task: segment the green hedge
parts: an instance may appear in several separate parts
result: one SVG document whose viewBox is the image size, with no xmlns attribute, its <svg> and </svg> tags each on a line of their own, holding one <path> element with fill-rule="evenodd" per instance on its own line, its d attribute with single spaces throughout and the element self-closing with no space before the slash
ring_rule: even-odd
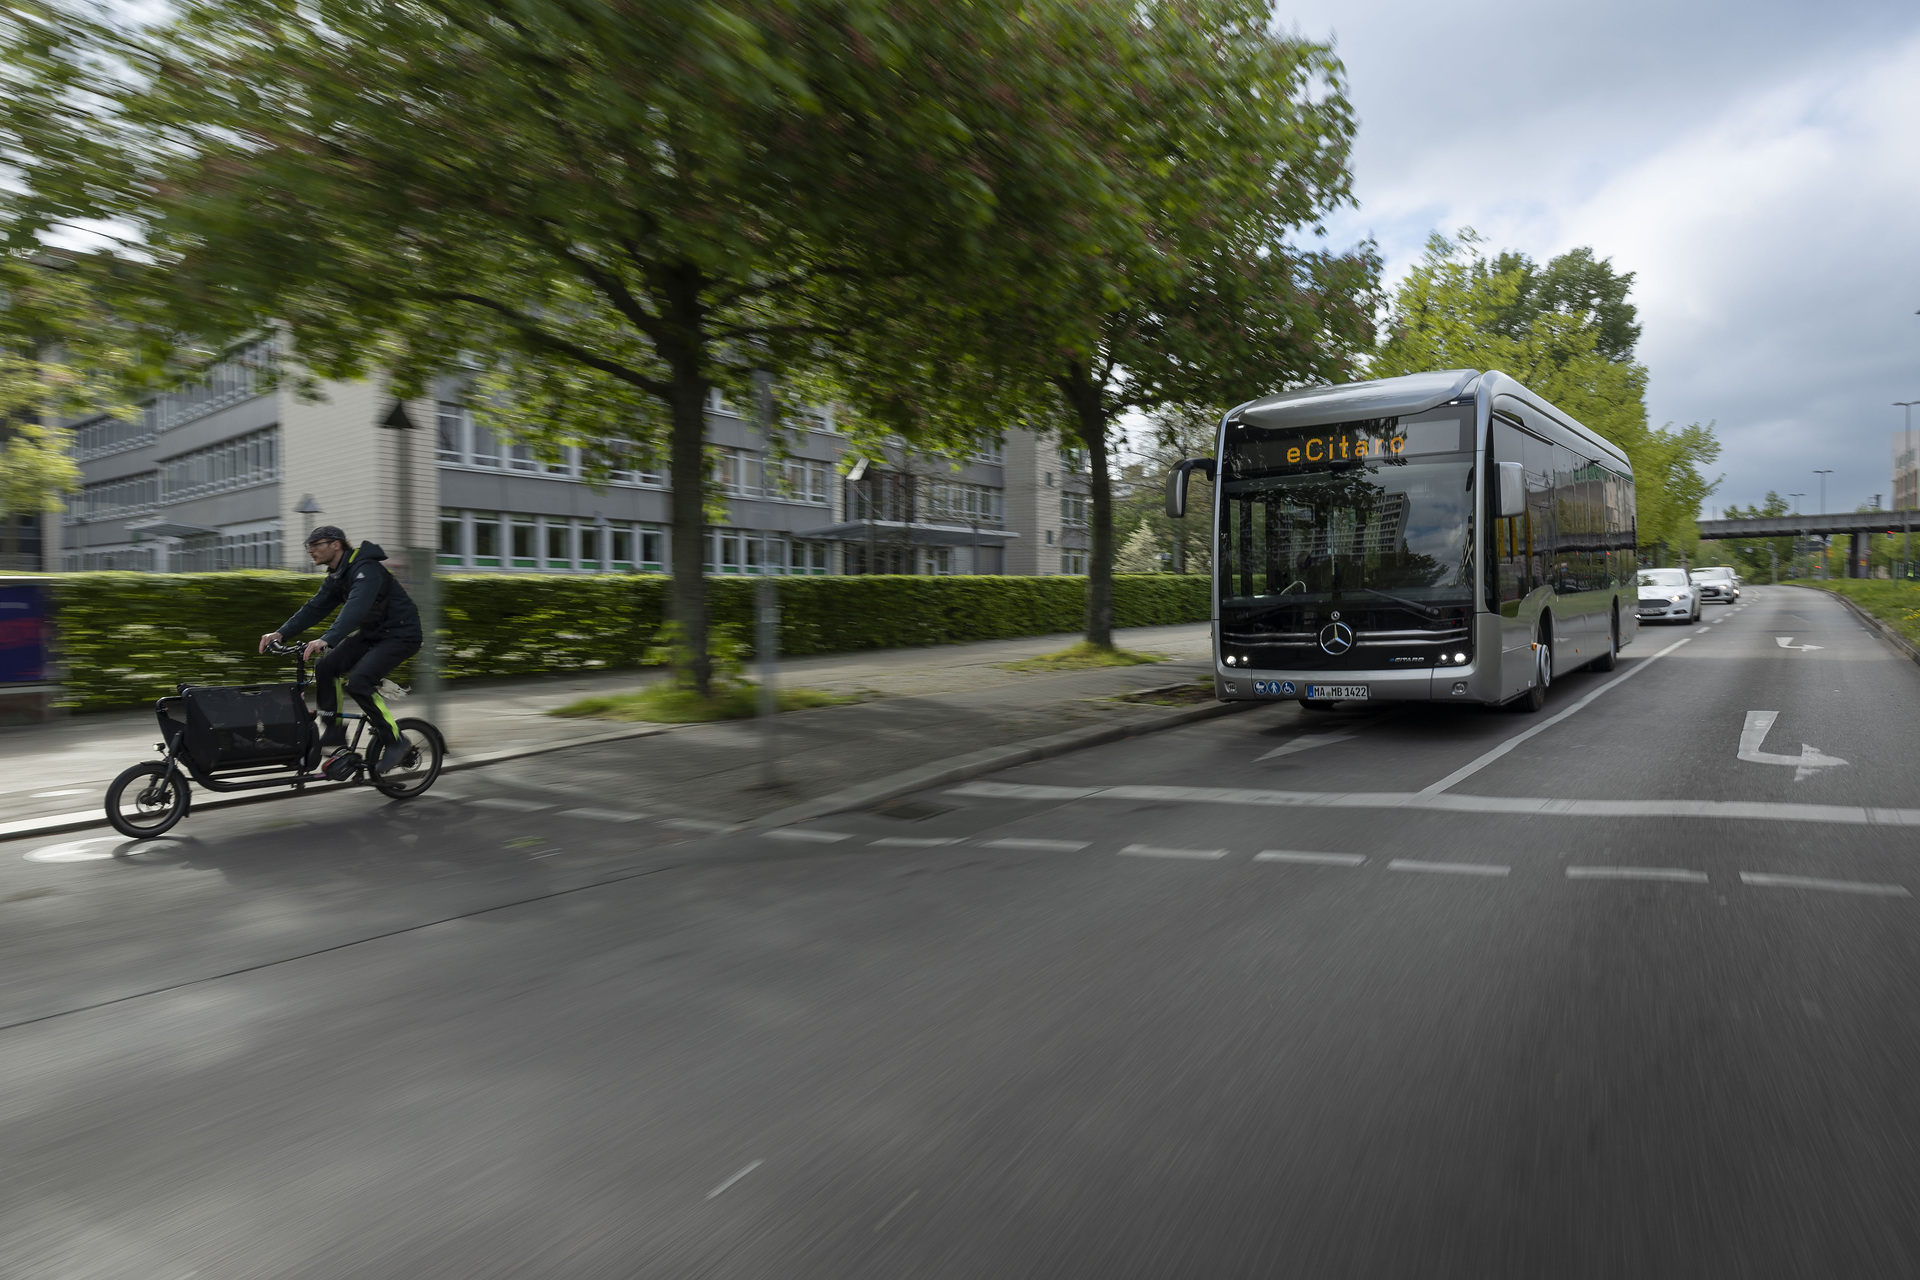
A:
<svg viewBox="0 0 1920 1280">
<path fill-rule="evenodd" d="M 316 576 L 281 572 L 226 572 L 207 574 L 79 573 L 54 576 L 69 705 L 83 710 L 135 706 L 172 692 L 176 682 L 243 683 L 283 678 L 287 661 L 254 655 L 258 637 L 283 622 L 318 585 Z M 669 581 L 657 575 L 500 575 L 449 575 L 441 580 L 447 678 L 524 675 L 640 665 L 666 611 Z M 780 578 L 782 652 L 789 656 L 936 644 L 1077 631 L 1083 624 L 1085 577 L 877 576 Z M 1126 575 L 1115 580 L 1115 625 L 1125 627 L 1204 621 L 1209 615 L 1208 579 L 1200 576 Z M 712 617 L 752 640 L 755 578 L 717 577 L 709 580 Z"/>
</svg>

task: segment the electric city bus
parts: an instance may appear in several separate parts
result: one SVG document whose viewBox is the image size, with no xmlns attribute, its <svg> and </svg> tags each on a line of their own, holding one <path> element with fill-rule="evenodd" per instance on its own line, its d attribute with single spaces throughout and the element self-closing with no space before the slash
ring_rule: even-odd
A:
<svg viewBox="0 0 1920 1280">
<path fill-rule="evenodd" d="M 1541 708 L 1554 675 L 1587 665 L 1608 671 L 1637 630 L 1634 484 L 1625 454 L 1503 373 L 1453 370 L 1281 393 L 1244 403 L 1223 416 L 1215 459 L 1184 459 L 1167 476 L 1166 513 L 1184 517 L 1189 477 L 1197 471 L 1212 481 L 1214 498 L 1213 621 L 1217 697 L 1223 700 L 1295 700 L 1312 709 L 1387 701 L 1439 701 Z"/>
</svg>

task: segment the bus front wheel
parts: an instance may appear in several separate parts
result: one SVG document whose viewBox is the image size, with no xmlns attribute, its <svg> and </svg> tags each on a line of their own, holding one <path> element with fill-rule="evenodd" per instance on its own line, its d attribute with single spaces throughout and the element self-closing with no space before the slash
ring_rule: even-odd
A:
<svg viewBox="0 0 1920 1280">
<path fill-rule="evenodd" d="M 1522 712 L 1533 713 L 1543 709 L 1546 703 L 1547 691 L 1553 678 L 1553 651 L 1550 630 L 1543 627 L 1536 635 L 1533 647 L 1536 669 L 1532 685 L 1515 703 Z"/>
</svg>

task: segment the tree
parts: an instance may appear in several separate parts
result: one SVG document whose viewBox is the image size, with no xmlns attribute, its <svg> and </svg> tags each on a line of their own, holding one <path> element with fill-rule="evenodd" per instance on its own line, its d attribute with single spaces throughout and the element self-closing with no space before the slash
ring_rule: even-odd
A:
<svg viewBox="0 0 1920 1280">
<path fill-rule="evenodd" d="M 1127 537 L 1116 556 L 1115 571 L 1119 573 L 1137 574 L 1162 572 L 1164 568 L 1153 531 L 1143 522 Z"/>
<path fill-rule="evenodd" d="M 1104 90 L 1080 103 L 1079 114 L 1123 215 L 1075 253 L 1050 255 L 1044 272 L 1000 271 L 948 299 L 942 324 L 884 325 L 868 330 L 864 369 L 888 367 L 880 352 L 900 352 L 891 385 L 916 387 L 919 405 L 881 407 L 876 388 L 854 376 L 848 399 L 878 413 L 903 434 L 949 437 L 967 424 L 947 403 L 999 404 L 999 421 L 1058 433 L 1063 443 L 1085 450 L 1091 495 L 1087 641 L 1112 646 L 1115 426 L 1124 414 L 1176 403 L 1234 403 L 1305 381 L 1344 378 L 1370 343 L 1379 263 L 1369 244 L 1346 254 L 1301 249 L 1293 238 L 1348 198 L 1347 154 L 1353 126 L 1339 64 L 1325 46 L 1274 34 L 1265 0 L 1158 0 L 1128 9 L 1124 36 L 1089 50 Z"/>
<path fill-rule="evenodd" d="M 1127 539 L 1147 529 L 1156 548 L 1164 549 L 1172 573 L 1209 573 L 1212 565 L 1212 495 L 1209 486 L 1197 483 L 1190 485 L 1188 515 L 1182 520 L 1169 519 L 1164 512 L 1164 487 L 1167 474 L 1181 459 L 1213 455 L 1222 411 L 1209 405 L 1167 404 L 1150 413 L 1140 432 L 1130 441 L 1132 456 L 1123 466 L 1115 490 L 1115 538 Z"/>
<path fill-rule="evenodd" d="M 1584 247 L 1552 259 L 1543 271 L 1524 255 L 1507 252 L 1489 261 L 1470 228 L 1451 240 L 1435 233 L 1423 258 L 1397 288 L 1388 325 L 1389 336 L 1369 371 L 1376 377 L 1455 367 L 1505 371 L 1623 450 L 1634 465 L 1639 543 L 1690 550 L 1699 538 L 1694 524 L 1701 503 L 1719 485 L 1700 474 L 1720 453 L 1712 424 L 1649 428 L 1644 404 L 1648 373 L 1632 356 L 1639 329 L 1626 295 L 1632 280 Z"/>
<path fill-rule="evenodd" d="M 336 0 L 321 7 L 189 0 L 152 28 L 119 30 L 80 12 L 26 0 L 8 10 L 14 92 L 0 110 L 24 182 L 7 219 L 13 239 L 76 223 L 127 228 L 124 256 L 146 265 L 125 300 L 214 345 L 278 324 L 301 371 L 326 379 L 387 375 L 396 394 L 411 398 L 445 370 L 478 365 L 477 410 L 546 451 L 575 442 L 595 453 L 665 454 L 673 492 L 673 613 L 687 641 L 687 675 L 704 694 L 709 678 L 703 569 L 709 475 L 704 416 L 714 389 L 748 404 L 753 369 L 804 373 L 889 303 L 906 315 L 1023 263 L 1036 280 L 1111 232 L 1119 212 L 1099 157 L 1088 149 L 1074 104 L 1114 97 L 1105 60 L 1083 56 L 1115 8 L 1045 0 L 1022 6 L 954 6 L 942 0 L 740 0 L 725 7 L 686 0 L 537 0 L 506 7 L 469 0 Z"/>
<path fill-rule="evenodd" d="M 1720 545 L 1726 549 L 1743 576 L 1756 580 L 1770 580 L 1776 567 L 1793 567 L 1795 538 L 1788 536 L 1769 538 L 1739 538 L 1722 541 Z M 1725 517 L 1732 519 L 1747 519 L 1784 516 L 1790 514 L 1790 505 L 1787 499 L 1770 489 L 1763 504 L 1752 505 L 1744 509 L 1736 504 L 1725 509 Z"/>
<path fill-rule="evenodd" d="M 81 472 L 71 457 L 72 433 L 55 425 L 59 420 L 107 412 L 130 418 L 135 411 L 127 393 L 140 369 L 132 331 L 114 321 L 101 306 L 81 260 L 47 253 L 0 250 L 0 554 L 8 564 L 17 556 L 19 517 L 63 511 L 60 496 L 78 490 Z"/>
</svg>

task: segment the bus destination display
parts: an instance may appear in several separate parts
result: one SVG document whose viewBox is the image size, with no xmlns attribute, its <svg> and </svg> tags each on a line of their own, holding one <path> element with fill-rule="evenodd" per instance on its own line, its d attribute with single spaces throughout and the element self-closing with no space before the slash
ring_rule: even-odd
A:
<svg viewBox="0 0 1920 1280">
<path fill-rule="evenodd" d="M 1451 417 L 1443 419 L 1407 422 L 1390 419 L 1270 431 L 1238 424 L 1229 428 L 1229 470 L 1236 475 L 1293 467 L 1320 467 L 1341 463 L 1387 461 L 1425 454 L 1452 454 L 1464 451 L 1465 419 Z"/>
</svg>

